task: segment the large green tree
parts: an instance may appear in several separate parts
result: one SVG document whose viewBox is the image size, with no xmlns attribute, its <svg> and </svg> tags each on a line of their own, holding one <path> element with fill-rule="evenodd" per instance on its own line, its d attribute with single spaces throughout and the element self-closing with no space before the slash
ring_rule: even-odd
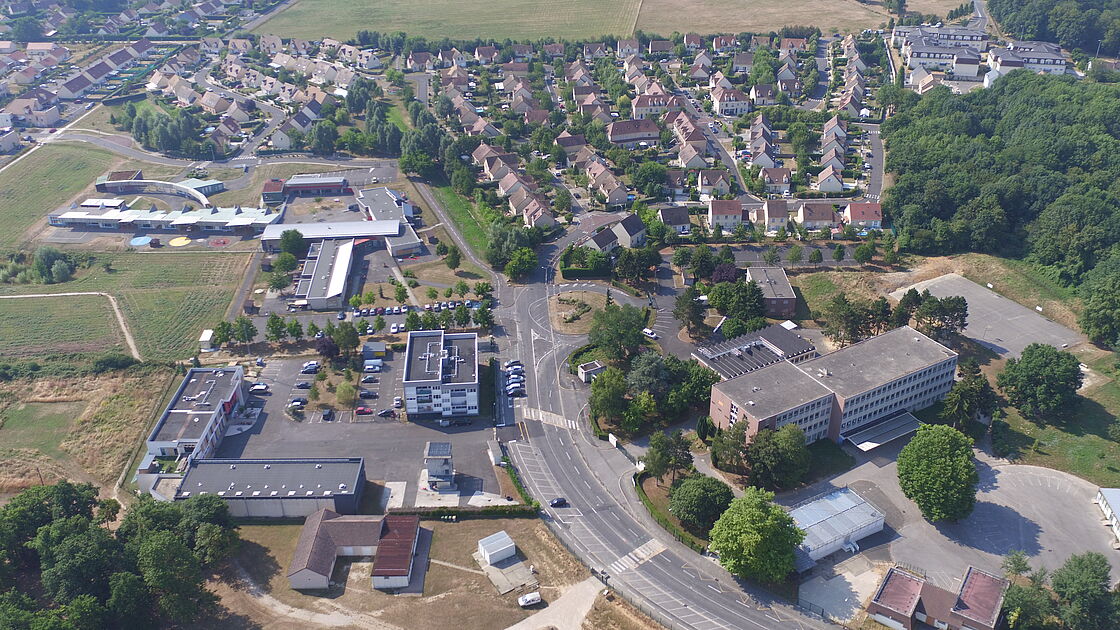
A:
<svg viewBox="0 0 1120 630">
<path fill-rule="evenodd" d="M 627 385 L 624 374 L 620 369 L 613 367 L 608 367 L 592 381 L 590 389 L 590 411 L 595 417 L 617 420 L 626 409 L 626 401 Z"/>
<path fill-rule="evenodd" d="M 590 343 L 600 348 L 607 358 L 617 361 L 625 359 L 637 351 L 643 343 L 644 337 L 641 331 L 645 325 L 645 315 L 640 308 L 628 305 L 609 304 L 603 309 L 594 313 L 588 339 Z"/>
<path fill-rule="evenodd" d="M 669 505 L 672 513 L 687 527 L 706 535 L 720 516 L 726 511 L 734 497 L 731 488 L 725 483 L 715 478 L 703 475 L 695 475 L 684 479 L 671 489 Z"/>
<path fill-rule="evenodd" d="M 1051 577 L 1051 584 L 1059 599 L 1059 615 L 1068 630 L 1108 630 L 1116 628 L 1118 622 L 1116 598 L 1111 590 L 1110 564 L 1105 556 L 1096 552 L 1087 552 L 1069 557 L 1062 567 L 1054 571 Z"/>
<path fill-rule="evenodd" d="M 1047 344 L 1033 343 L 1024 349 L 1019 358 L 1010 358 L 997 377 L 997 384 L 1012 405 L 1029 415 L 1042 416 L 1068 411 L 1077 400 L 1076 393 L 1083 379 L 1079 360 L 1071 353 L 1059 350 Z"/>
<path fill-rule="evenodd" d="M 804 432 L 796 424 L 787 424 L 776 430 L 762 429 L 751 440 L 746 449 L 746 457 L 750 472 L 752 483 L 761 487 L 776 489 L 789 489 L 802 481 L 809 470 L 811 462 L 811 456 L 806 443 Z"/>
<path fill-rule="evenodd" d="M 289 253 L 297 259 L 305 256 L 309 248 L 308 244 L 300 231 L 296 229 L 289 229 L 282 232 L 279 244 L 279 248 L 282 253 Z"/>
<path fill-rule="evenodd" d="M 790 514 L 773 502 L 774 493 L 748 486 L 742 497 L 733 500 L 728 508 L 713 525 L 709 535 L 711 549 L 719 554 L 719 562 L 727 570 L 739 577 L 770 582 L 781 582 L 794 570 L 795 549 L 803 541 L 805 534 L 796 525 Z"/>
<path fill-rule="evenodd" d="M 921 425 L 916 434 L 900 453 L 897 459 L 898 478 L 903 493 L 917 504 L 924 517 L 931 521 L 957 521 L 969 515 L 973 509 L 979 479 L 972 452 L 972 440 L 956 429 L 945 425 Z"/>
</svg>

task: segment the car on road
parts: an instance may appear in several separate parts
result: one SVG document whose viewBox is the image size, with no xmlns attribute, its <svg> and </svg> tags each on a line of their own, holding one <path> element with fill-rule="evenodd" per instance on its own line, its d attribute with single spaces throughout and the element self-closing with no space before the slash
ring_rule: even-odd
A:
<svg viewBox="0 0 1120 630">
<path fill-rule="evenodd" d="M 379 397 L 377 392 L 370 390 L 366 390 L 364 389 L 359 392 L 359 398 L 364 399 L 376 399 Z"/>
<path fill-rule="evenodd" d="M 327 408 L 322 411 L 321 418 L 322 422 L 331 422 L 334 418 L 334 414 L 333 409 Z"/>
<path fill-rule="evenodd" d="M 368 407 L 357 407 L 354 411 L 355 415 L 371 415 L 374 413 L 372 409 Z"/>
<path fill-rule="evenodd" d="M 288 404 L 288 408 L 295 408 L 302 407 L 308 404 L 308 399 L 303 397 L 299 397 L 291 399 Z"/>
<path fill-rule="evenodd" d="M 564 507 L 568 505 L 568 503 L 566 499 L 562 497 L 555 497 L 548 502 L 551 507 Z"/>
<path fill-rule="evenodd" d="M 295 389 L 311 389 L 311 383 L 307 381 L 302 381 L 295 384 Z"/>
<path fill-rule="evenodd" d="M 395 411 L 391 409 L 383 409 L 376 413 L 380 417 L 391 417 L 395 416 Z"/>
<path fill-rule="evenodd" d="M 658 335 L 651 329 L 647 328 L 643 328 L 642 333 L 646 336 L 651 339 L 658 339 Z"/>
<path fill-rule="evenodd" d="M 363 384 L 374 383 L 379 383 L 378 377 L 371 374 L 367 374 L 362 377 L 360 382 Z"/>
<path fill-rule="evenodd" d="M 249 392 L 255 394 L 261 394 L 268 393 L 269 388 L 268 383 L 258 382 L 251 385 Z"/>
<path fill-rule="evenodd" d="M 394 408 L 401 408 L 403 404 L 403 401 L 401 397 L 398 396 L 393 398 L 393 404 Z"/>
<path fill-rule="evenodd" d="M 341 321 L 346 319 L 346 314 L 344 311 L 340 311 L 339 313 L 338 311 L 336 318 Z"/>
</svg>

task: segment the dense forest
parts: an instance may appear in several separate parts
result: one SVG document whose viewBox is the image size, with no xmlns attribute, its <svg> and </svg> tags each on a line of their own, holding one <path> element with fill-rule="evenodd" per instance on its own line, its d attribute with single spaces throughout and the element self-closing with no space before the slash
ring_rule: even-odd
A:
<svg viewBox="0 0 1120 630">
<path fill-rule="evenodd" d="M 1055 42 L 1068 49 L 1080 49 L 1088 54 L 1095 54 L 1099 42 L 1103 54 L 1120 55 L 1120 0 L 989 0 L 988 5 L 991 15 L 997 20 L 1004 31 L 1021 39 Z"/>
<path fill-rule="evenodd" d="M 1081 286 L 1089 295 L 1095 287 L 1120 285 L 1120 86 L 1067 77 L 1039 76 L 1021 70 L 998 80 L 993 87 L 958 96 L 941 87 L 918 99 L 898 99 L 899 112 L 881 127 L 889 147 L 887 170 L 896 174 L 896 183 L 884 199 L 884 209 L 897 229 L 900 248 L 925 255 L 973 251 L 1025 258 L 1038 264 L 1041 271 L 1067 286 Z M 1115 345 L 1120 337 L 1120 305 L 1110 308 L 1104 324 L 1082 324 L 1093 339 Z"/>
</svg>

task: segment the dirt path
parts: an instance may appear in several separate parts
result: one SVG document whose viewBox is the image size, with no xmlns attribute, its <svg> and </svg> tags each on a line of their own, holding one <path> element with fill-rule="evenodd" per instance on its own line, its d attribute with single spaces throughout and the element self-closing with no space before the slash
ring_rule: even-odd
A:
<svg viewBox="0 0 1120 630">
<path fill-rule="evenodd" d="M 129 329 L 115 297 L 107 293 L 101 292 L 63 292 L 65 293 L 41 294 L 33 294 L 0 296 L 0 299 L 19 299 L 77 296 L 102 296 L 108 298 L 129 349 L 133 358 L 139 361 L 143 360 L 133 337 Z"/>
</svg>

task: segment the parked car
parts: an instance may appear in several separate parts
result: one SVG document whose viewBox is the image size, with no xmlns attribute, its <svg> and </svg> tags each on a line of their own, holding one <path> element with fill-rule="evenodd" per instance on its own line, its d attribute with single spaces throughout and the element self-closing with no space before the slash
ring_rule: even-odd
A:
<svg viewBox="0 0 1120 630">
<path fill-rule="evenodd" d="M 548 502 L 551 507 L 563 507 L 569 505 L 566 499 L 562 497 L 555 497 Z"/>
<path fill-rule="evenodd" d="M 510 368 L 514 366 L 522 366 L 522 361 L 514 359 L 516 360 L 510 360 L 505 362 L 504 365 L 505 368 Z"/>
<path fill-rule="evenodd" d="M 518 598 L 518 604 L 523 608 L 539 604 L 542 600 L 539 592 L 533 592 L 522 595 Z"/>
<path fill-rule="evenodd" d="M 328 422 L 334 420 L 334 414 L 333 409 L 327 408 L 322 411 L 321 418 L 323 422 Z"/>
<path fill-rule="evenodd" d="M 373 414 L 373 410 L 368 407 L 357 407 L 354 411 L 355 415 L 369 415 Z"/>
<path fill-rule="evenodd" d="M 339 320 L 345 320 L 346 318 L 346 314 L 344 311 L 340 311 L 339 313 L 338 311 L 336 318 Z"/>
<path fill-rule="evenodd" d="M 367 374 L 362 377 L 360 382 L 363 384 L 374 383 L 379 383 L 378 377 L 371 374 Z"/>
<path fill-rule="evenodd" d="M 268 393 L 270 387 L 265 383 L 259 382 L 254 384 L 249 388 L 250 393 L 259 394 Z"/>
<path fill-rule="evenodd" d="M 374 391 L 362 389 L 359 393 L 359 398 L 364 399 L 374 399 L 378 398 L 378 393 Z"/>
<path fill-rule="evenodd" d="M 403 401 L 401 397 L 397 396 L 398 397 L 394 397 L 393 404 L 394 408 L 401 408 L 403 403 Z"/>
<path fill-rule="evenodd" d="M 395 411 L 391 409 L 383 409 L 376 414 L 380 417 L 390 417 L 395 416 Z"/>
<path fill-rule="evenodd" d="M 311 383 L 307 381 L 302 381 L 295 384 L 295 389 L 311 389 Z"/>
<path fill-rule="evenodd" d="M 390 332 L 391 334 L 395 334 L 399 332 L 400 324 L 399 324 L 395 322 L 391 324 L 390 328 Z"/>
<path fill-rule="evenodd" d="M 317 366 L 312 366 L 310 367 L 306 367 L 301 369 L 301 374 L 317 374 L 319 369 Z"/>
<path fill-rule="evenodd" d="M 659 339 L 658 335 L 651 329 L 647 328 L 643 328 L 642 333 L 646 336 L 651 339 Z"/>
<path fill-rule="evenodd" d="M 291 408 L 302 407 L 308 404 L 308 398 L 298 397 L 292 399 L 287 405 Z"/>
<path fill-rule="evenodd" d="M 366 317 L 370 315 L 370 309 L 366 308 L 361 310 L 360 314 L 362 317 Z"/>
</svg>

